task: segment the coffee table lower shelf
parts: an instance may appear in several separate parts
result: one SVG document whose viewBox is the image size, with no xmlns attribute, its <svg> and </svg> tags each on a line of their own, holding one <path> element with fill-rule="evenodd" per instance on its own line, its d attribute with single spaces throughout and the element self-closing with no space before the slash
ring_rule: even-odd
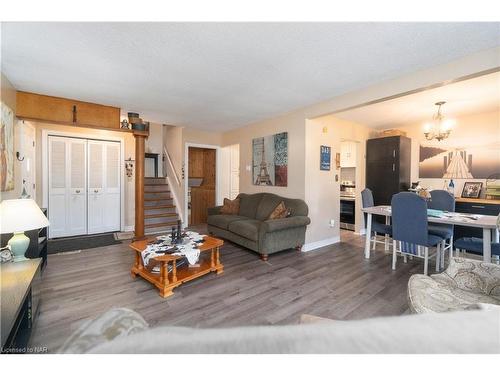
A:
<svg viewBox="0 0 500 375">
<path fill-rule="evenodd" d="M 161 297 L 165 298 L 173 295 L 173 289 L 184 283 L 212 272 L 219 274 L 223 273 L 223 266 L 220 260 L 219 253 L 219 249 L 223 242 L 222 240 L 210 237 L 207 237 L 204 243 L 200 249 L 201 252 L 210 252 L 210 257 L 202 260 L 202 254 L 200 254 L 200 261 L 198 267 L 192 267 L 188 266 L 177 269 L 176 262 L 181 258 L 177 256 L 166 255 L 155 258 L 150 262 L 160 266 L 160 273 L 153 273 L 144 267 L 142 260 L 141 252 L 147 247 L 148 240 L 133 242 L 130 246 L 136 253 L 135 262 L 131 269 L 131 275 L 134 279 L 138 275 L 151 283 L 159 289 Z M 171 273 L 167 271 L 169 263 L 172 267 Z"/>
</svg>

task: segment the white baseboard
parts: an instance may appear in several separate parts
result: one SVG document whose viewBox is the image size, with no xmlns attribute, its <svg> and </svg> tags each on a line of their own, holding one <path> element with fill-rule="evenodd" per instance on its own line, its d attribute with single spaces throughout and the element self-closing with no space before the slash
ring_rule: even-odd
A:
<svg viewBox="0 0 500 375">
<path fill-rule="evenodd" d="M 123 232 L 133 232 L 135 228 L 135 226 L 133 225 L 129 226 L 124 226 Z"/>
<path fill-rule="evenodd" d="M 358 232 L 355 232 L 356 235 L 360 235 L 361 236 L 365 235 L 366 231 L 366 229 L 364 228 L 362 229 Z"/>
<path fill-rule="evenodd" d="M 302 247 L 302 252 L 306 252 L 314 250 L 333 244 L 340 242 L 340 236 L 336 236 L 334 237 L 328 238 L 324 240 L 308 243 L 304 244 L 303 249 Z"/>
</svg>

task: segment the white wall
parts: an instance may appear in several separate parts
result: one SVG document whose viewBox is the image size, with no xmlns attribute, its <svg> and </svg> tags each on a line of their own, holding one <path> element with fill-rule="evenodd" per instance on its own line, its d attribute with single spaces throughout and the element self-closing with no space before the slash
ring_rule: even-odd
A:
<svg viewBox="0 0 500 375">
<path fill-rule="evenodd" d="M 357 146 L 356 152 L 357 156 L 355 180 L 356 178 L 356 204 L 355 231 L 359 232 L 364 226 L 361 210 L 360 192 L 365 188 L 365 167 L 366 141 L 373 131 L 365 126 L 352 122 L 336 118 L 333 114 L 306 121 L 306 172 L 305 199 L 309 207 L 310 212 L 311 224 L 306 234 L 306 250 L 316 246 L 310 245 L 315 243 L 322 245 L 339 241 L 340 229 L 339 225 L 340 215 L 340 169 L 336 169 L 335 160 L 335 154 L 340 152 L 341 141 L 347 140 L 355 142 Z M 321 145 L 330 146 L 332 154 L 331 171 L 321 171 L 319 165 Z M 331 218 L 335 220 L 335 225 L 331 228 L 330 223 Z"/>
</svg>

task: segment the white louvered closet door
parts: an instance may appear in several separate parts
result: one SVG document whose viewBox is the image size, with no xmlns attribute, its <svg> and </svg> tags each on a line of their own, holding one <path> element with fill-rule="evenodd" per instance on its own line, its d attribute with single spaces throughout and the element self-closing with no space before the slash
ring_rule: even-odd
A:
<svg viewBox="0 0 500 375">
<path fill-rule="evenodd" d="M 87 196 L 86 192 L 87 182 L 87 155 L 87 140 L 83 139 L 68 139 L 69 151 L 69 186 L 68 207 L 69 229 L 70 235 L 81 235 L 87 233 Z"/>
<path fill-rule="evenodd" d="M 105 175 L 104 162 L 104 146 L 103 142 L 89 140 L 88 143 L 88 233 L 90 234 L 104 232 L 104 213 L 105 209 L 104 204 L 104 179 Z"/>
<path fill-rule="evenodd" d="M 79 235 L 87 233 L 86 164 L 86 140 L 70 138 L 56 137 L 49 137 L 49 205 L 48 212 L 50 224 L 49 233 L 50 238 Z"/>
<path fill-rule="evenodd" d="M 116 142 L 111 142 L 88 140 L 88 234 L 116 231 L 120 230 L 120 144 Z"/>
<path fill-rule="evenodd" d="M 49 197 L 48 218 L 50 222 L 49 233 L 50 238 L 66 236 L 68 235 L 67 229 L 68 225 L 67 208 L 67 191 L 68 187 L 67 180 L 67 156 L 68 152 L 67 147 L 67 142 L 65 138 L 55 137 L 49 137 L 48 141 L 49 155 L 49 178 L 48 185 Z"/>
<path fill-rule="evenodd" d="M 120 231 L 120 206 L 120 194 L 121 190 L 120 179 L 120 144 L 116 142 L 106 142 L 104 155 L 105 159 L 104 165 L 105 169 L 105 203 L 104 226 L 107 231 Z"/>
</svg>

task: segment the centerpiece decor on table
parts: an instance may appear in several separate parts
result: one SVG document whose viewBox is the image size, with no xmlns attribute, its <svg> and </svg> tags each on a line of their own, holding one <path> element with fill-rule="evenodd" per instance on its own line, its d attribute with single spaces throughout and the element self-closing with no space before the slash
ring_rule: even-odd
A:
<svg viewBox="0 0 500 375">
<path fill-rule="evenodd" d="M 149 243 L 146 249 L 141 253 L 143 261 L 145 267 L 147 267 L 151 259 L 168 254 L 183 257 L 176 262 L 177 268 L 187 263 L 192 266 L 197 264 L 199 259 L 200 253 L 198 246 L 204 242 L 204 236 L 196 232 L 188 231 L 182 232 L 180 224 L 176 227 L 178 228 L 172 227 L 172 233 L 168 235 L 157 236 L 156 241 Z M 160 273 L 160 267 L 155 265 L 150 272 L 155 273 Z M 171 272 L 172 266 L 168 265 L 168 272 Z"/>
</svg>

